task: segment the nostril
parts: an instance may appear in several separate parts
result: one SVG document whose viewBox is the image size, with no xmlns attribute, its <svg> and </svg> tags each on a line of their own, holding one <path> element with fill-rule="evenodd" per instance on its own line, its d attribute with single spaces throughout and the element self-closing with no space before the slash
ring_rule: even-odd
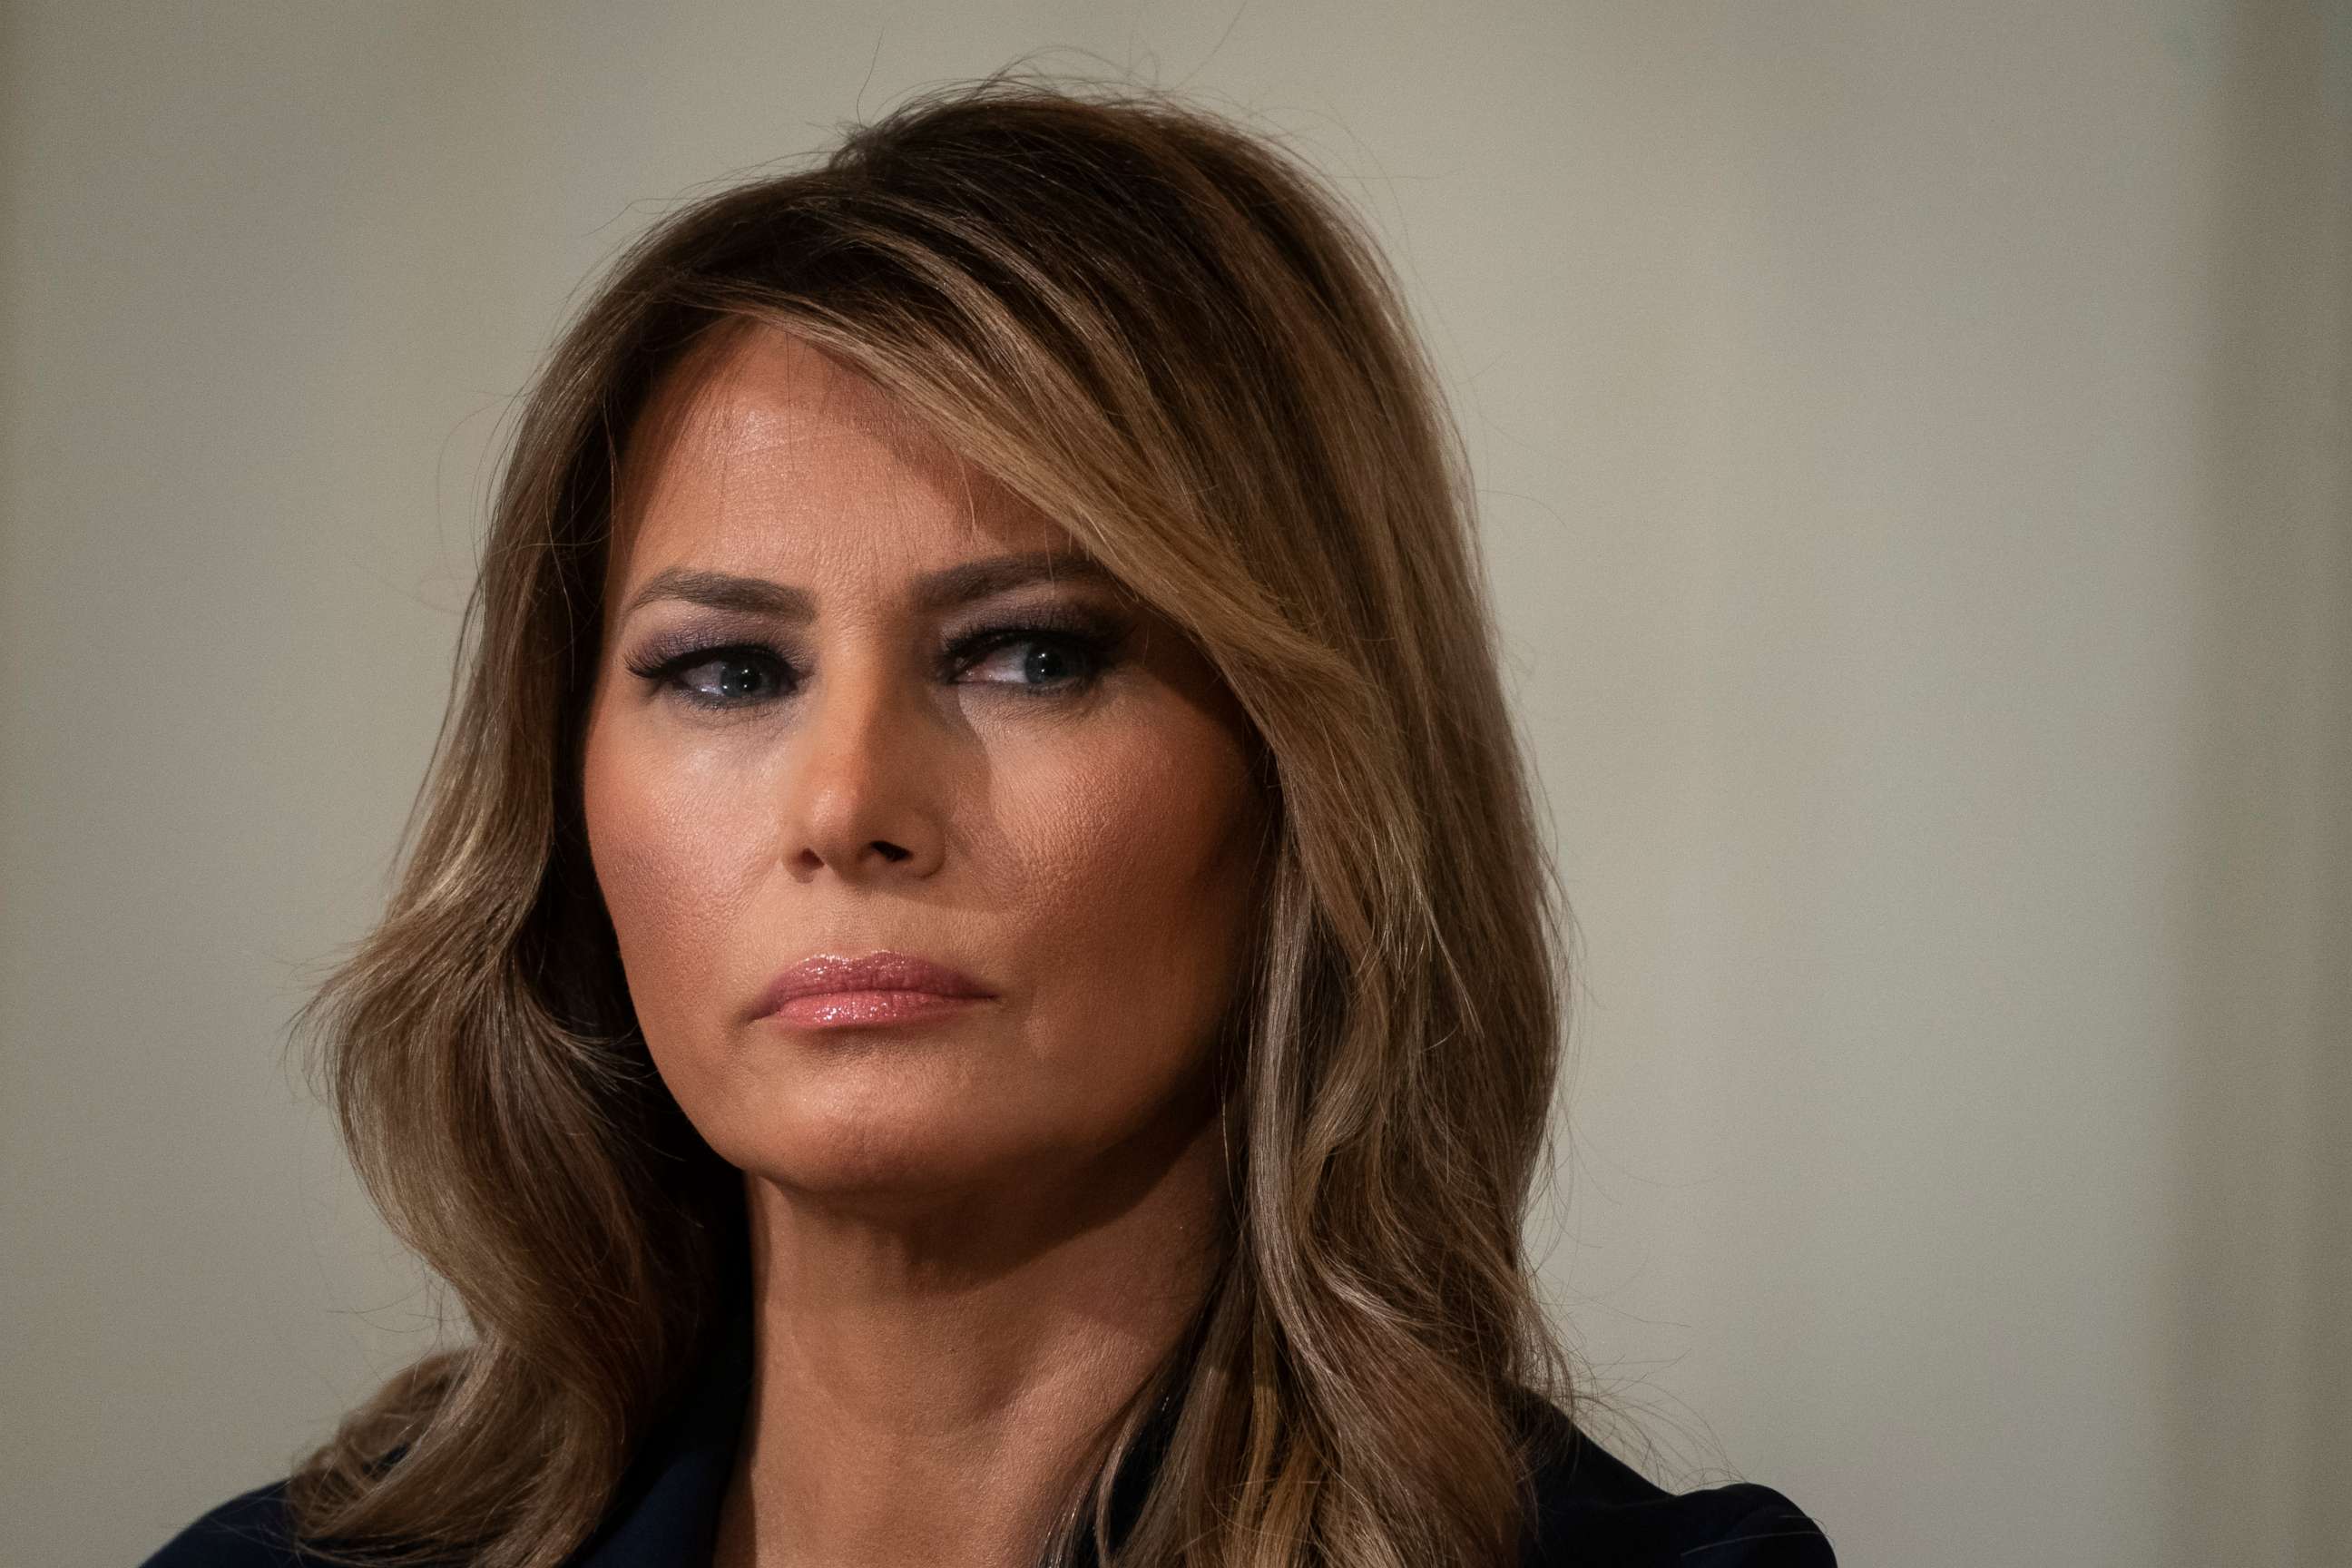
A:
<svg viewBox="0 0 2352 1568">
<path fill-rule="evenodd" d="M 909 857 L 911 851 L 886 841 L 877 840 L 873 843 L 882 853 L 886 858 L 895 863 Z"/>
</svg>

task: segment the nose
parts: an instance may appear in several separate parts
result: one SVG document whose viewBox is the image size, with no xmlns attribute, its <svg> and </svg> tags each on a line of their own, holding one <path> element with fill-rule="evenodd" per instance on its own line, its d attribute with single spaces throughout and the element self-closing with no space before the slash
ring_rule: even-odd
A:
<svg viewBox="0 0 2352 1568">
<path fill-rule="evenodd" d="M 934 753 L 931 738 L 937 725 L 882 659 L 835 657 L 807 691 L 792 743 L 785 789 L 783 852 L 794 875 L 804 879 L 826 869 L 849 881 L 926 877 L 937 868 L 944 843 L 944 760 Z"/>
</svg>

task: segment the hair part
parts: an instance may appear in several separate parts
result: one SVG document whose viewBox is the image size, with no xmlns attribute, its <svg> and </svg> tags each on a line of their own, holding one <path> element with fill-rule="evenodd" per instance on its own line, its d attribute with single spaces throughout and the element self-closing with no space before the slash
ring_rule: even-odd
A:
<svg viewBox="0 0 2352 1568">
<path fill-rule="evenodd" d="M 299 1531 L 343 1562 L 394 1563 L 464 1551 L 488 1568 L 548 1568 L 580 1545 L 744 1276 L 741 1180 L 692 1130 L 651 1067 L 586 856 L 579 772 L 622 449 L 656 381 L 709 332 L 761 325 L 793 331 L 875 379 L 974 466 L 1040 509 L 1201 647 L 1250 719 L 1275 812 L 1248 975 L 1230 1026 L 1233 1210 L 1228 1251 L 1188 1334 L 1108 1425 L 1055 1531 L 1049 1562 L 1109 1561 L 1108 1480 L 1160 1399 L 1178 1401 L 1164 1459 L 1115 1562 L 1225 1568 L 1496 1568 L 1517 1560 L 1531 1398 L 1569 1408 L 1575 1390 L 1520 1240 L 1560 1070 L 1566 915 L 1500 681 L 1465 459 L 1392 277 L 1347 204 L 1265 139 L 1152 90 L 1079 88 L 1003 74 L 907 101 L 809 168 L 723 189 L 664 217 L 622 255 L 554 349 L 523 402 L 460 638 L 459 672 L 388 910 L 298 1016 L 361 1178 L 390 1225 L 463 1302 L 473 1338 L 393 1378 L 296 1472 L 289 1491 Z"/>
</svg>

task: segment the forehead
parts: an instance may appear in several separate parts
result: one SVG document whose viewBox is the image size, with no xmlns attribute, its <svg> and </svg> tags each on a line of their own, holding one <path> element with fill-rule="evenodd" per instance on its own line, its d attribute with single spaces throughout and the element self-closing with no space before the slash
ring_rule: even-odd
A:
<svg viewBox="0 0 2352 1568">
<path fill-rule="evenodd" d="M 625 441 L 614 502 L 611 590 L 683 560 L 714 569 L 785 577 L 824 569 L 910 574 L 984 551 L 1044 548 L 1066 542 L 1052 521 L 953 452 L 884 387 L 840 359 L 781 328 L 745 321 L 709 335 L 659 379 Z"/>
</svg>

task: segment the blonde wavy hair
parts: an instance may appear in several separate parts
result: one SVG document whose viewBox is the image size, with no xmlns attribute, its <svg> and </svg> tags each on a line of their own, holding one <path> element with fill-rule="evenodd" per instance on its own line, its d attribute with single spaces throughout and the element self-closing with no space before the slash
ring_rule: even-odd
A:
<svg viewBox="0 0 2352 1568">
<path fill-rule="evenodd" d="M 1574 1383 L 1523 1250 L 1522 1224 L 1546 1158 L 1567 995 L 1566 911 L 1504 695 L 1462 444 L 1380 251 L 1344 201 L 1276 142 L 1156 89 L 1070 85 L 1005 73 L 909 100 L 811 166 L 734 185 L 672 211 L 621 256 L 562 338 L 522 403 L 460 640 L 458 675 L 387 911 L 297 1016 L 360 1176 L 390 1224 L 461 1301 L 471 1334 L 394 1377 L 295 1470 L 287 1496 L 298 1532 L 354 1563 L 463 1554 L 488 1568 L 547 1568 L 583 1542 L 739 1289 L 746 1226 L 740 1179 L 694 1132 L 650 1066 L 585 853 L 578 769 L 619 451 L 656 379 L 711 328 L 756 321 L 794 331 L 871 375 L 971 460 L 1032 502 L 1199 643 L 1253 722 L 1278 809 L 1234 1079 L 1230 1247 L 1189 1333 L 1110 1424 L 1069 1492 L 1047 1561 L 1108 1561 L 1107 1484 L 1163 1394 L 1181 1412 L 1117 1563 L 1234 1568 L 1504 1568 L 1526 1527 L 1527 1396 L 1570 1409 Z"/>
</svg>

